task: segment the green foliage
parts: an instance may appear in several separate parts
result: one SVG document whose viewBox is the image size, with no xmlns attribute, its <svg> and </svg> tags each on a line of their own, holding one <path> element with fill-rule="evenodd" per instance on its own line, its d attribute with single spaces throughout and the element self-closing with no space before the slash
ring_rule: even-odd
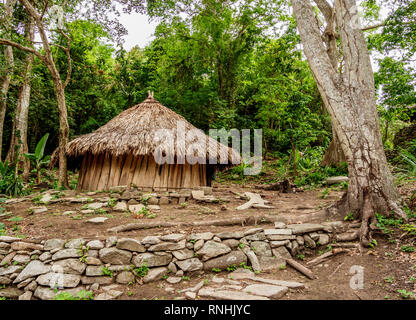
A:
<svg viewBox="0 0 416 320">
<path fill-rule="evenodd" d="M 60 292 L 59 294 L 55 295 L 54 300 L 93 300 L 94 298 L 92 291 L 81 290 L 81 291 L 76 294 L 75 296 L 66 292 Z"/>
<path fill-rule="evenodd" d="M 47 133 L 40 139 L 36 146 L 35 151 L 34 153 L 24 153 L 23 155 L 33 163 L 35 167 L 35 171 L 37 175 L 37 184 L 41 183 L 40 172 L 41 174 L 41 167 L 44 165 L 48 164 L 50 159 L 50 156 L 45 156 L 44 153 L 47 140 L 48 140 L 49 134 Z"/>
<path fill-rule="evenodd" d="M 22 179 L 18 176 L 13 168 L 9 166 L 8 161 L 2 162 L 0 160 L 0 193 L 5 194 L 12 196 L 18 196 L 26 194 L 26 191 Z"/>
<path fill-rule="evenodd" d="M 134 268 L 133 271 L 135 275 L 139 277 L 143 277 L 147 275 L 149 270 L 149 269 L 145 263 L 143 264 L 142 265 L 142 266 Z"/>
<path fill-rule="evenodd" d="M 111 277 L 112 279 L 113 275 L 113 271 L 108 269 L 108 267 L 105 267 L 105 266 L 101 268 L 101 271 L 102 275 Z"/>
</svg>

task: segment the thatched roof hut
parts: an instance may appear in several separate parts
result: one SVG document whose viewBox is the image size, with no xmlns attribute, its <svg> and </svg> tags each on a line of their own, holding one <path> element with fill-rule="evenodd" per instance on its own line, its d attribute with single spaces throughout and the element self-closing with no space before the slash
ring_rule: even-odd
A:
<svg viewBox="0 0 416 320">
<path fill-rule="evenodd" d="M 155 190 L 166 190 L 186 188 L 209 185 L 212 170 L 216 166 L 209 164 L 215 162 L 221 164 L 226 158 L 228 166 L 237 164 L 241 162 L 240 155 L 231 148 L 225 146 L 198 130 L 183 117 L 161 104 L 150 94 L 145 101 L 124 111 L 94 132 L 77 137 L 67 145 L 66 154 L 70 157 L 83 157 L 78 182 L 78 190 L 106 190 L 113 186 L 122 185 L 134 185 L 140 188 L 145 188 Z M 183 128 L 184 134 L 199 132 L 198 138 L 184 141 L 184 136 L 180 134 L 179 128 Z M 196 161 L 190 163 L 186 157 L 186 150 L 193 150 Z M 174 133 L 172 141 L 164 136 L 167 131 Z M 160 165 L 157 156 L 171 160 Z"/>
</svg>

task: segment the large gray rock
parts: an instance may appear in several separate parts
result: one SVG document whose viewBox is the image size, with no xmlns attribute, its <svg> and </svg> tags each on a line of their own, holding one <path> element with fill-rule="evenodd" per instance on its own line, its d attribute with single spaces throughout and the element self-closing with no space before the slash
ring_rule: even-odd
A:
<svg viewBox="0 0 416 320">
<path fill-rule="evenodd" d="M 185 272 L 195 271 L 200 270 L 203 268 L 203 263 L 197 258 L 192 258 L 184 260 L 180 261 L 177 261 L 176 263 L 179 268 Z"/>
<path fill-rule="evenodd" d="M 153 267 L 164 266 L 168 265 L 171 261 L 172 259 L 172 255 L 168 253 L 162 254 L 164 255 L 158 254 L 158 255 L 150 253 L 143 253 L 141 254 L 137 254 L 139 255 L 133 257 L 132 262 L 136 267 L 139 267 L 145 264 L 148 268 Z"/>
<path fill-rule="evenodd" d="M 304 223 L 306 224 L 293 224 L 287 225 L 287 228 L 292 230 L 292 234 L 297 235 L 311 232 L 323 230 L 324 228 L 324 226 L 320 224 Z"/>
<path fill-rule="evenodd" d="M 146 283 L 159 280 L 162 279 L 163 276 L 168 273 L 168 269 L 165 267 L 157 267 L 159 268 L 154 268 L 150 269 L 146 276 L 143 277 L 143 282 Z"/>
<path fill-rule="evenodd" d="M 119 273 L 116 278 L 116 282 L 122 284 L 128 284 L 133 282 L 135 278 L 133 274 L 129 271 L 123 271 Z"/>
<path fill-rule="evenodd" d="M 219 256 L 230 252 L 231 250 L 228 246 L 219 242 L 213 241 L 209 241 L 205 242 L 204 246 L 199 250 L 197 252 L 198 255 L 201 256 L 203 261 L 205 261 L 211 258 Z"/>
<path fill-rule="evenodd" d="M 288 290 L 288 288 L 283 286 L 279 286 L 266 284 L 254 284 L 247 286 L 244 290 L 244 292 L 246 292 L 250 294 L 254 294 L 260 296 L 277 299 L 281 298 Z"/>
<path fill-rule="evenodd" d="M 18 271 L 22 268 L 19 266 L 10 266 L 6 268 L 0 268 L 0 276 L 10 275 L 16 272 L 20 272 Z"/>
<path fill-rule="evenodd" d="M 57 287 L 58 288 L 73 288 L 77 287 L 80 281 L 81 277 L 80 275 L 68 274 L 56 273 L 52 272 L 50 273 L 44 274 L 39 276 L 36 280 L 36 281 L 39 285 L 46 286 L 53 288 Z"/>
<path fill-rule="evenodd" d="M 90 285 L 96 283 L 97 283 L 100 285 L 106 284 L 110 284 L 113 282 L 113 278 L 106 276 L 96 276 L 92 277 L 88 276 L 82 276 L 81 279 L 81 283 L 85 285 Z"/>
<path fill-rule="evenodd" d="M 39 244 L 23 242 L 24 241 L 19 241 L 11 243 L 11 249 L 15 251 L 19 251 L 21 250 L 23 251 L 28 250 L 32 251 L 33 250 L 42 250 L 43 248 L 43 246 Z"/>
<path fill-rule="evenodd" d="M 215 235 L 221 239 L 240 239 L 244 237 L 244 232 L 220 232 Z"/>
<path fill-rule="evenodd" d="M 48 239 L 50 240 L 46 240 L 44 244 L 43 250 L 48 251 L 56 249 L 61 249 L 64 247 L 65 241 L 61 239 Z"/>
<path fill-rule="evenodd" d="M 11 283 L 13 281 L 7 277 L 4 276 L 0 276 L 0 285 L 7 285 Z"/>
<path fill-rule="evenodd" d="M 147 249 L 149 250 L 147 251 L 169 251 L 180 250 L 185 248 L 186 240 L 184 239 L 178 242 L 163 242 L 153 245 Z"/>
<path fill-rule="evenodd" d="M 181 234 L 170 234 L 168 235 L 164 235 L 159 238 L 163 241 L 174 242 L 179 242 L 181 240 L 185 239 L 185 235 Z"/>
<path fill-rule="evenodd" d="M 52 266 L 48 266 L 37 260 L 33 260 L 28 264 L 26 266 L 13 282 L 15 284 L 19 283 L 24 280 L 33 277 L 50 272 Z"/>
<path fill-rule="evenodd" d="M 188 240 L 196 240 L 194 241 L 202 240 L 206 241 L 211 240 L 214 236 L 214 234 L 210 232 L 205 232 L 203 233 L 190 234 L 192 235 L 188 236 Z"/>
<path fill-rule="evenodd" d="M 57 272 L 59 272 L 69 274 L 73 274 L 78 275 L 83 274 L 87 266 L 78 259 L 69 258 L 71 259 L 66 259 L 57 261 L 53 263 L 52 267 L 52 271 Z"/>
<path fill-rule="evenodd" d="M 0 289 L 0 297 L 9 298 L 17 298 L 24 293 L 22 292 L 24 291 L 17 289 L 19 288 L 11 287 L 5 287 L 7 288 Z"/>
<path fill-rule="evenodd" d="M 160 238 L 157 236 L 146 236 L 141 240 L 141 244 L 146 245 L 153 245 L 157 244 L 161 242 Z"/>
<path fill-rule="evenodd" d="M 266 240 L 266 237 L 264 232 L 259 232 L 261 233 L 257 233 L 246 236 L 245 239 L 249 241 L 262 241 Z"/>
<path fill-rule="evenodd" d="M 309 235 L 305 234 L 306 235 L 303 235 L 305 246 L 305 247 L 312 248 L 312 249 L 316 248 L 316 244 L 315 242 Z"/>
<path fill-rule="evenodd" d="M 38 286 L 34 293 L 34 297 L 35 297 L 41 300 L 52 300 L 59 294 L 63 292 L 65 292 L 73 296 L 77 296 L 77 295 L 80 291 L 85 290 L 85 287 L 80 286 L 80 287 L 62 290 L 58 290 L 56 293 L 55 290 L 48 287 L 44 287 Z"/>
<path fill-rule="evenodd" d="M 126 201 L 119 201 L 121 202 L 117 202 L 117 203 L 113 208 L 112 207 L 113 211 L 122 212 L 127 211 L 128 208 L 127 205 Z"/>
<path fill-rule="evenodd" d="M 244 251 L 249 260 L 252 267 L 254 271 L 261 271 L 261 267 L 258 259 L 255 253 L 251 250 L 246 250 Z"/>
<path fill-rule="evenodd" d="M 250 247 L 251 245 L 251 249 L 255 252 L 257 256 L 267 256 L 271 257 L 272 255 L 272 253 L 270 245 L 268 243 L 261 241 L 252 241 Z"/>
<path fill-rule="evenodd" d="M 80 253 L 78 249 L 63 249 L 53 254 L 52 259 L 53 261 L 58 260 L 70 258 L 78 258 L 80 257 Z"/>
<path fill-rule="evenodd" d="M 247 257 L 243 252 L 239 251 L 233 251 L 229 253 L 220 257 L 214 258 L 209 260 L 204 263 L 204 270 L 209 270 L 210 272 L 213 268 L 217 268 L 222 270 L 225 269 L 230 266 L 238 266 L 242 263 L 246 263 L 247 261 Z"/>
<path fill-rule="evenodd" d="M 103 266 L 87 266 L 87 267 L 85 271 L 85 275 L 88 276 L 103 276 Z"/>
<path fill-rule="evenodd" d="M 86 245 L 89 249 L 98 250 L 99 250 L 103 248 L 104 248 L 104 244 L 99 240 L 91 240 L 93 241 L 89 241 Z"/>
<path fill-rule="evenodd" d="M 280 260 L 284 260 L 291 259 L 292 257 L 288 250 L 283 246 L 282 246 L 280 247 L 279 247 L 272 249 L 273 256 L 274 256 Z"/>
<path fill-rule="evenodd" d="M 172 251 L 173 256 L 179 260 L 183 260 L 188 259 L 194 257 L 194 252 L 193 250 L 185 249 L 181 249 L 183 250 Z"/>
<path fill-rule="evenodd" d="M 122 250 L 115 248 L 104 248 L 99 251 L 100 260 L 105 263 L 116 264 L 116 265 L 129 264 L 132 257 L 132 253 L 128 251 Z"/>
<path fill-rule="evenodd" d="M 65 244 L 65 248 L 74 249 L 78 249 L 82 247 L 85 243 L 86 241 L 84 239 L 80 238 L 76 239 L 73 239 L 69 241 Z"/>
<path fill-rule="evenodd" d="M 138 240 L 130 238 L 120 238 L 117 243 L 116 248 L 121 249 L 127 250 L 135 252 L 141 252 L 141 253 L 146 251 L 145 247 L 141 244 Z"/>
</svg>

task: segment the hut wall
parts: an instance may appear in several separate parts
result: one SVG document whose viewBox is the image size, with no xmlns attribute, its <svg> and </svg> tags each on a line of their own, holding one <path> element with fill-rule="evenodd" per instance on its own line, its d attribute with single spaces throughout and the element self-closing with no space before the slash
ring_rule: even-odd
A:
<svg viewBox="0 0 416 320">
<path fill-rule="evenodd" d="M 78 186 L 77 190 L 107 190 L 113 186 L 124 185 L 128 186 L 133 185 L 142 188 L 158 191 L 177 190 L 177 189 L 190 188 L 207 185 L 206 165 L 195 164 L 195 165 L 186 164 L 182 165 L 178 164 L 170 164 L 158 165 L 152 156 L 139 156 L 135 157 L 131 155 L 117 156 L 112 156 L 107 154 L 95 155 L 89 153 L 84 156 L 79 175 Z"/>
</svg>

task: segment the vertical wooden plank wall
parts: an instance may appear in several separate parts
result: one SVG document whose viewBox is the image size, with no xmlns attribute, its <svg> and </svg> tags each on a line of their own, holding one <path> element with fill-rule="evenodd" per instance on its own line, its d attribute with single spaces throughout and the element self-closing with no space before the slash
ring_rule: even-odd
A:
<svg viewBox="0 0 416 320">
<path fill-rule="evenodd" d="M 167 164 L 161 165 L 156 164 L 152 156 L 134 156 L 130 155 L 120 156 L 114 156 L 106 154 L 98 155 L 94 155 L 87 153 L 83 159 L 79 175 L 77 190 L 108 190 L 110 187 L 120 185 L 134 185 L 141 188 L 150 188 L 156 191 L 163 191 L 204 186 L 207 184 L 206 173 L 206 165 L 197 164 L 193 165 L 186 163 L 184 165 L 172 164 Z"/>
</svg>

